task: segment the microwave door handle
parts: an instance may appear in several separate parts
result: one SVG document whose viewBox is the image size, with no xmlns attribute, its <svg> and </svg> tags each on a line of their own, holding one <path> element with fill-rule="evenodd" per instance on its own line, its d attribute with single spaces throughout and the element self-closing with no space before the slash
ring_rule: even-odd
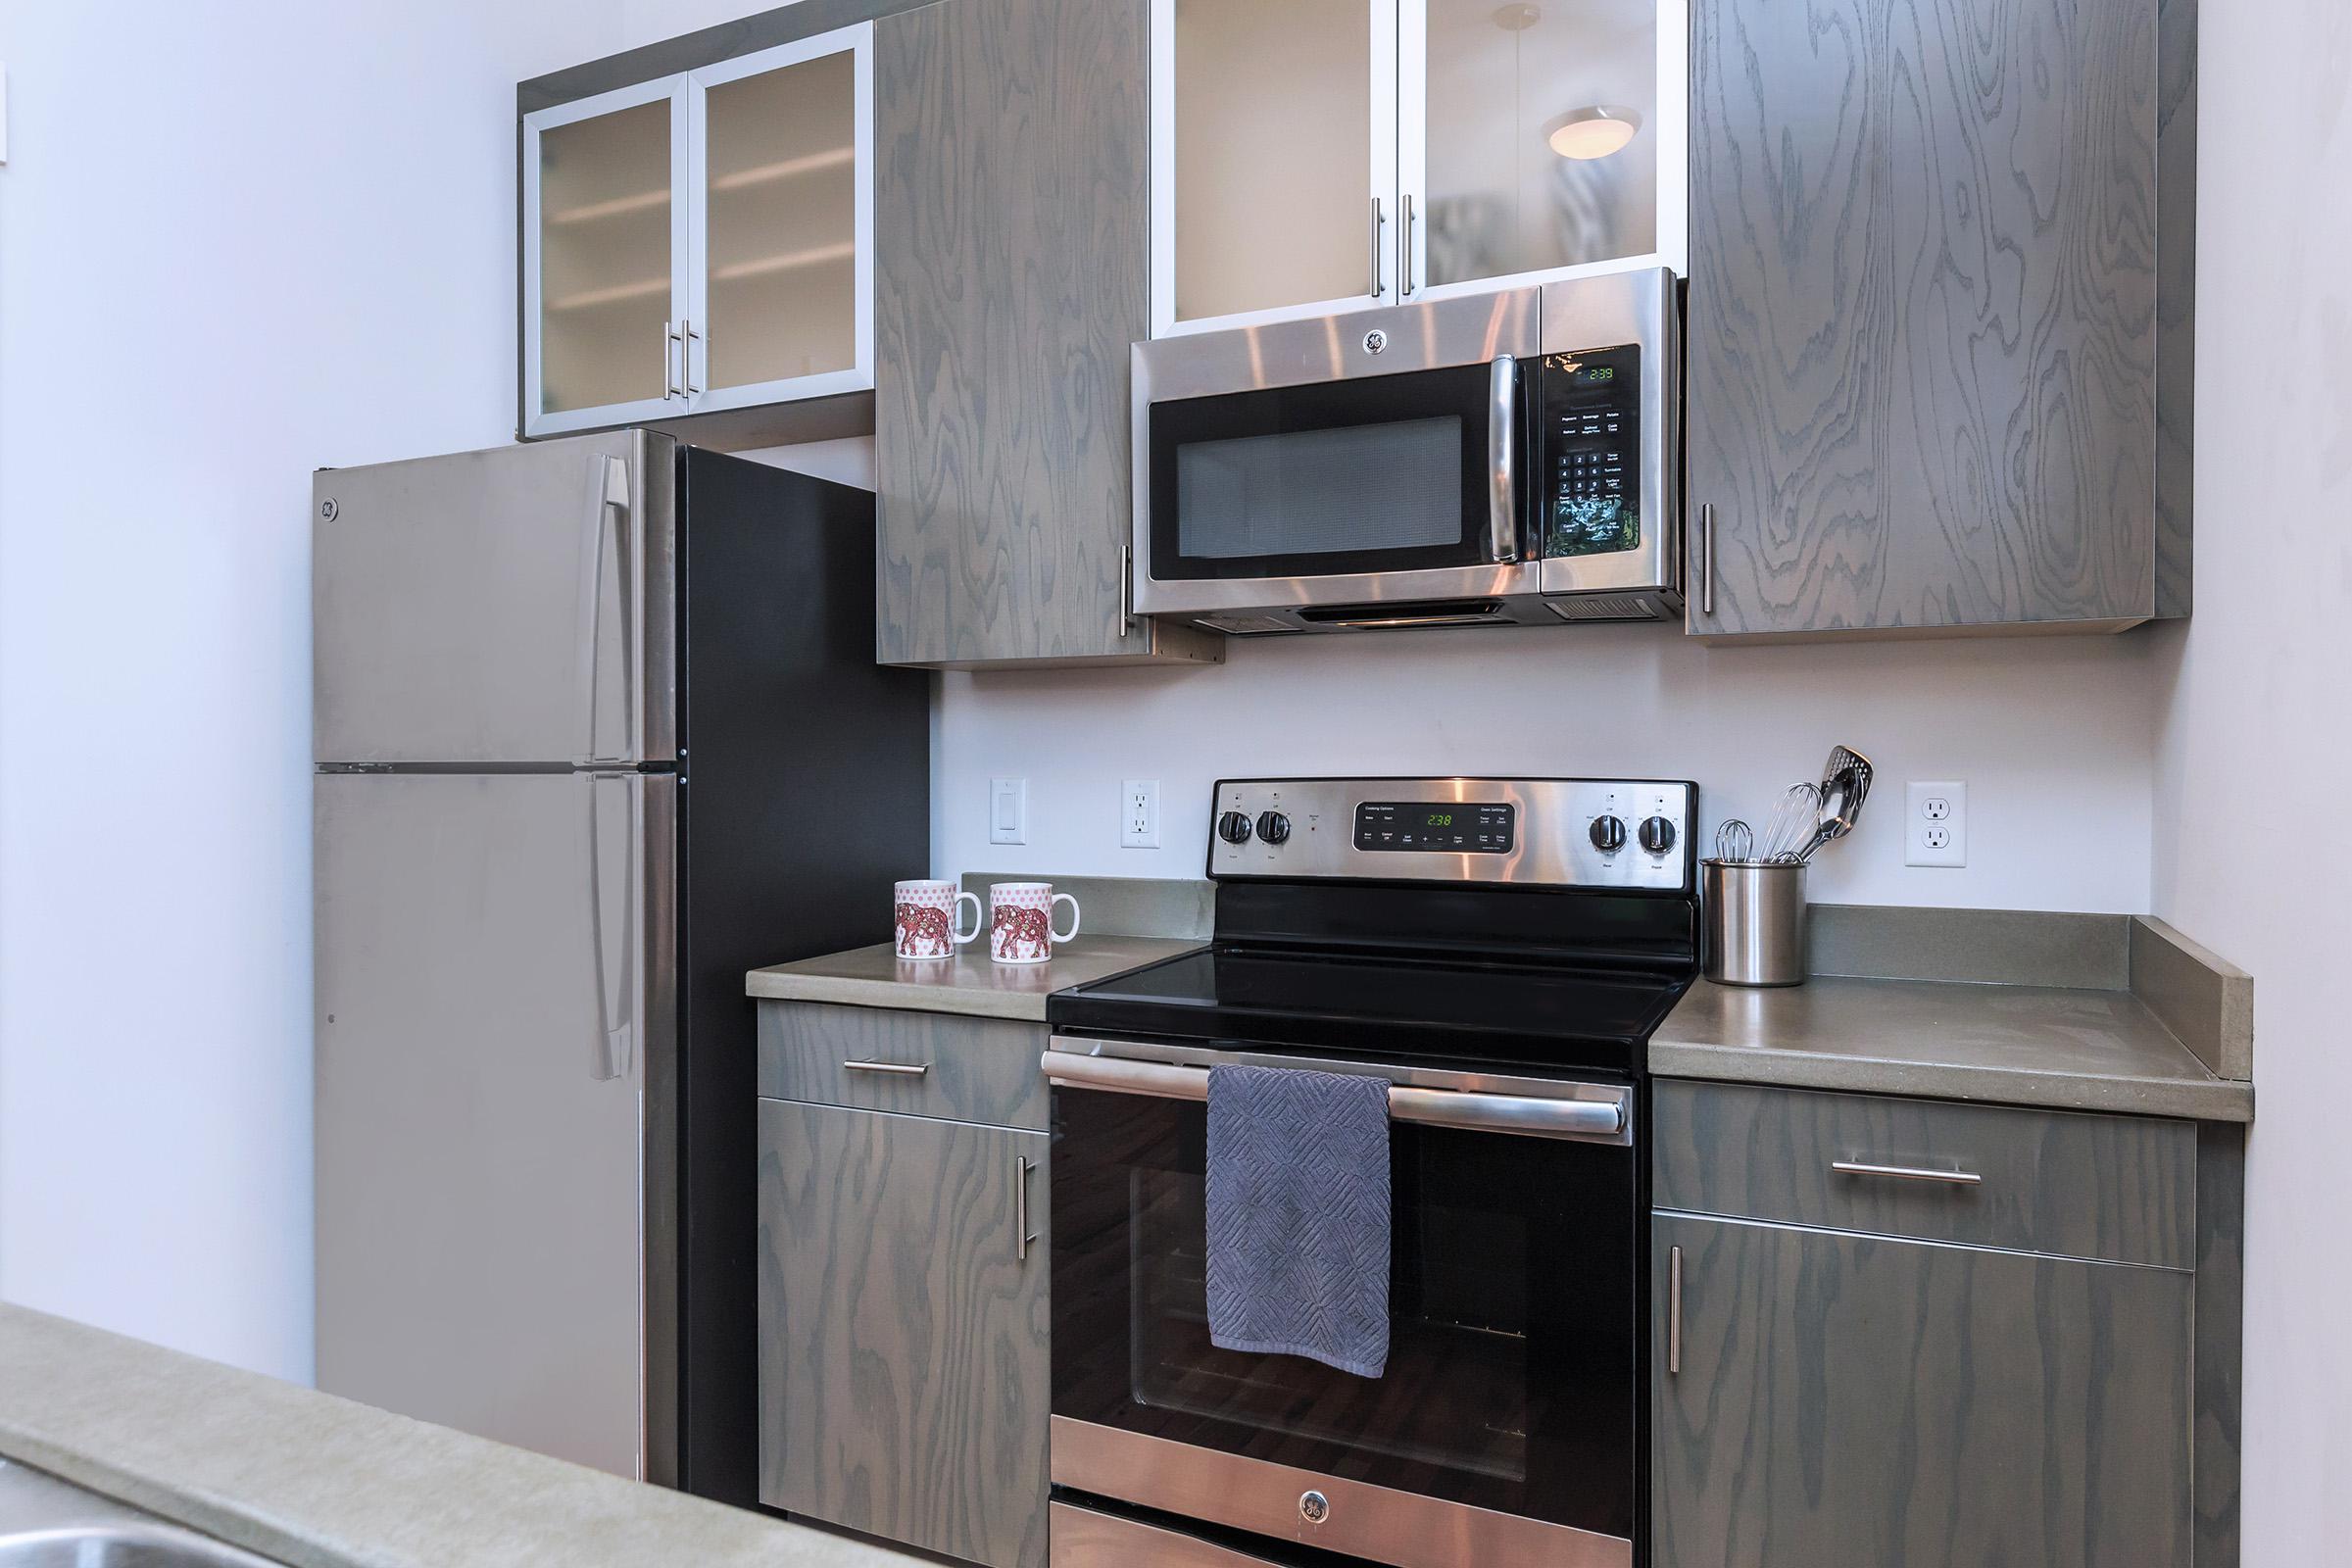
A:
<svg viewBox="0 0 2352 1568">
<path fill-rule="evenodd" d="M 1519 560 L 1519 540 L 1516 502 L 1516 428 L 1518 394 L 1517 360 L 1510 354 L 1498 355 L 1491 365 L 1491 405 L 1489 411 L 1490 547 L 1494 563 L 1506 564 Z"/>
</svg>

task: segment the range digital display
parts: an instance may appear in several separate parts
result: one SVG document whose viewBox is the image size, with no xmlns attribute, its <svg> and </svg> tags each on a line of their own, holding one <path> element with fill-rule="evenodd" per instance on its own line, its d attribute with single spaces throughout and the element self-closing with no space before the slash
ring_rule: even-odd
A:
<svg viewBox="0 0 2352 1568">
<path fill-rule="evenodd" d="M 1355 809 L 1353 843 L 1358 851 L 1437 853 L 1508 854 L 1515 848 L 1516 807 L 1506 804 L 1402 803 L 1360 803 Z"/>
</svg>

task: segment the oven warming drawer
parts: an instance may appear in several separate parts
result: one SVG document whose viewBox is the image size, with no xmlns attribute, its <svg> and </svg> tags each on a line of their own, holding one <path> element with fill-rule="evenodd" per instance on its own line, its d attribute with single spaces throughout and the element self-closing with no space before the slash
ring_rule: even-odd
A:
<svg viewBox="0 0 2352 1568">
<path fill-rule="evenodd" d="M 1400 1491 L 1353 1482 L 1055 1415 L 1051 1421 L 1051 1478 L 1057 1486 L 1399 1568 L 1498 1568 L 1504 1564 L 1544 1563 L 1549 1568 L 1631 1568 L 1633 1544 L 1628 1540 Z M 1054 1508 L 1052 1568 L 1240 1568 L 1251 1560 L 1208 1544 L 1082 1510 Z M 1139 1530 L 1169 1538 L 1166 1556 L 1153 1555 Z M 1068 1514 L 1075 1514 L 1076 1540 L 1066 1552 L 1061 1533 Z"/>
</svg>

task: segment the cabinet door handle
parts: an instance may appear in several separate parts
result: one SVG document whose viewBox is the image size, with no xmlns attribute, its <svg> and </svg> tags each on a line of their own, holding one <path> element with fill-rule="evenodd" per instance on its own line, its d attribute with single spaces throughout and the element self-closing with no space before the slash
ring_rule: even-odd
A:
<svg viewBox="0 0 2352 1568">
<path fill-rule="evenodd" d="M 673 368 L 683 360 L 683 344 L 678 321 L 667 319 L 664 323 L 665 342 L 664 351 L 664 400 L 681 397 L 681 376 Z"/>
<path fill-rule="evenodd" d="M 1713 615 L 1714 607 L 1715 511 L 1712 503 L 1701 506 L 1701 543 L 1698 565 L 1700 576 L 1700 607 L 1703 614 Z"/>
<path fill-rule="evenodd" d="M 682 395 L 691 396 L 697 395 L 704 389 L 696 383 L 693 366 L 694 344 L 704 341 L 704 335 L 696 331 L 690 319 L 681 321 L 682 339 L 680 359 L 681 368 Z"/>
<path fill-rule="evenodd" d="M 1119 553 L 1119 563 L 1116 638 L 1123 640 L 1132 634 L 1134 617 L 1133 603 L 1133 571 L 1134 560 L 1132 546 L 1121 546 Z"/>
<path fill-rule="evenodd" d="M 1416 288 L 1413 267 L 1413 243 L 1416 221 L 1413 196 L 1408 192 L 1401 197 L 1400 219 L 1401 228 L 1400 273 L 1400 299 L 1410 297 Z"/>
<path fill-rule="evenodd" d="M 1030 1231 L 1029 1178 L 1035 1166 L 1023 1156 L 1016 1156 L 1016 1232 L 1017 1242 L 1016 1256 L 1025 1262 L 1030 1247 L 1040 1239 Z"/>
<path fill-rule="evenodd" d="M 1677 1245 L 1670 1249 L 1668 1349 L 1668 1372 L 1679 1376 L 1682 1334 L 1682 1249 Z"/>
<path fill-rule="evenodd" d="M 1370 295 L 1375 301 L 1383 297 L 1383 244 L 1386 220 L 1385 204 L 1378 195 L 1371 197 L 1371 223 Z"/>
<path fill-rule="evenodd" d="M 901 1063 L 872 1060 L 848 1059 L 841 1063 L 845 1070 L 915 1077 L 925 1076 L 929 1063 Z"/>
<path fill-rule="evenodd" d="M 1965 1186 L 1981 1185 L 1983 1179 L 1980 1174 L 1964 1170 L 1895 1166 L 1855 1161 L 1840 1160 L 1832 1162 L 1831 1171 L 1840 1174 Z"/>
</svg>

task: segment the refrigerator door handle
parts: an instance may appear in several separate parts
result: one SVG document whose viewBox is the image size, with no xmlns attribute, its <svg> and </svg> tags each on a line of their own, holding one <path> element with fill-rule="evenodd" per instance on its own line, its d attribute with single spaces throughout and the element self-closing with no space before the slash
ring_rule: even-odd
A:
<svg viewBox="0 0 2352 1568">
<path fill-rule="evenodd" d="M 642 832 L 639 783 L 632 773 L 583 774 L 587 805 L 588 890 L 597 1021 L 590 1076 L 599 1082 L 626 1078 L 633 1067 L 635 1023 L 634 948 L 637 894 L 635 882 Z M 622 788 L 628 828 L 627 852 L 622 858 L 620 914 L 616 922 L 607 920 L 602 796 L 609 785 Z M 617 934 L 617 945 L 608 939 Z"/>
<path fill-rule="evenodd" d="M 623 754 L 610 755 L 599 751 L 598 727 L 601 666 L 605 636 L 603 592 L 608 559 L 619 564 L 623 599 L 627 598 L 628 575 L 623 558 L 619 519 L 630 512 L 629 467 L 621 457 L 603 455 L 591 457 L 592 503 L 587 515 L 587 536 L 583 541 L 582 602 L 575 629 L 579 651 L 578 691 L 581 713 L 581 742 L 574 760 L 583 766 L 633 761 L 637 719 L 632 693 L 624 704 L 628 736 Z M 621 665 L 625 682 L 631 651 L 623 603 Z"/>
</svg>

